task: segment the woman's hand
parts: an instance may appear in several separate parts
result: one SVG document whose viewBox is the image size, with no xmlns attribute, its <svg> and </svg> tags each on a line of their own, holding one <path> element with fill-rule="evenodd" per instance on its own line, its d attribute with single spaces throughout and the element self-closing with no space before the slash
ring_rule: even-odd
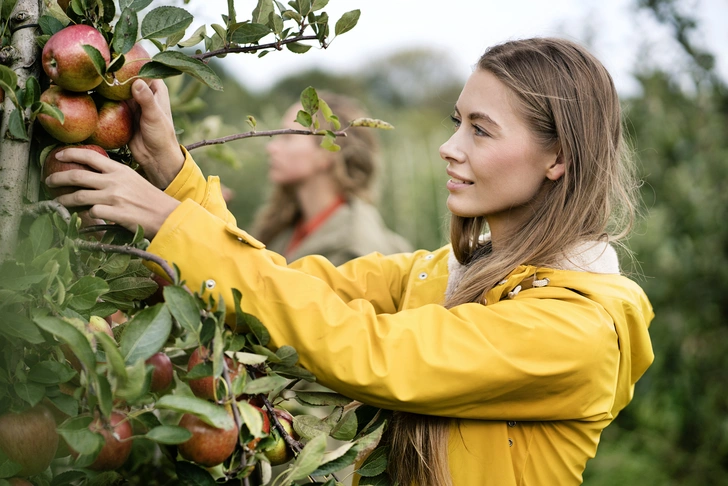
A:
<svg viewBox="0 0 728 486">
<path fill-rule="evenodd" d="M 182 168 L 184 161 L 184 155 L 180 149 L 175 133 L 171 111 L 168 91 L 166 86 L 162 80 L 157 79 L 151 81 L 149 85 L 143 80 L 136 80 L 131 88 L 134 99 L 129 101 L 129 105 L 136 113 L 135 131 L 129 145 L 135 160 L 139 163 L 149 181 L 157 187 L 163 190 L 169 185 Z"/>
<path fill-rule="evenodd" d="M 151 239 L 157 232 L 171 212 L 181 203 L 155 187 L 132 169 L 91 150 L 75 148 L 68 148 L 56 154 L 57 159 L 66 162 L 75 162 L 89 166 L 94 171 L 82 170 L 71 170 L 55 173 L 49 176 L 45 182 L 49 187 L 68 186 L 79 186 L 84 188 L 73 193 L 55 198 L 59 203 L 68 207 L 90 207 L 89 214 L 92 218 L 98 218 L 117 223 L 134 232 L 138 224 L 142 226 L 145 236 Z"/>
</svg>

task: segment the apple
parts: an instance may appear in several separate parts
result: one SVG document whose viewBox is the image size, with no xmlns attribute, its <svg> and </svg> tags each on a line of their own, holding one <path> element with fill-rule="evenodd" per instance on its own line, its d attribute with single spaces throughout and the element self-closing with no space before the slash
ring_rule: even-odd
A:
<svg viewBox="0 0 728 486">
<path fill-rule="evenodd" d="M 163 352 L 156 353 L 146 360 L 146 364 L 151 364 L 154 368 L 152 372 L 150 390 L 153 392 L 158 392 L 166 390 L 170 386 L 173 381 L 173 367 L 170 358 Z"/>
<path fill-rule="evenodd" d="M 43 165 L 42 174 L 42 179 L 44 180 L 53 173 L 74 169 L 87 170 L 92 170 L 88 165 L 71 162 L 63 162 L 55 158 L 55 154 L 64 149 L 70 147 L 66 146 L 62 146 L 56 148 L 49 153 Z M 66 186 L 51 188 L 46 186 L 49 193 L 52 198 L 71 193 L 83 188 L 75 186 Z M 101 147 L 94 145 L 77 145 L 72 148 L 79 148 L 93 150 L 102 155 L 108 157 L 108 154 Z"/>
<path fill-rule="evenodd" d="M 86 92 L 98 86 L 102 81 L 102 77 L 98 72 L 91 58 L 83 48 L 83 45 L 89 45 L 97 49 L 107 64 L 110 60 L 110 52 L 109 47 L 103 35 L 96 29 L 87 25 L 78 24 L 68 26 L 51 36 L 46 43 L 42 52 L 42 66 L 49 78 L 56 84 L 68 90 L 78 92 Z"/>
<path fill-rule="evenodd" d="M 54 138 L 64 143 L 78 143 L 90 137 L 96 129 L 98 121 L 98 115 L 95 103 L 90 95 L 86 93 L 78 93 L 66 90 L 57 85 L 52 85 L 40 95 L 40 100 L 49 104 L 60 110 L 64 116 L 64 123 L 46 114 L 38 114 L 37 118 L 42 127 Z"/>
<path fill-rule="evenodd" d="M 188 384 L 194 395 L 200 398 L 211 400 L 215 400 L 215 392 L 219 378 L 214 380 L 212 376 L 201 378 L 188 380 Z M 211 356 L 206 347 L 200 346 L 192 352 L 189 358 L 187 369 L 188 373 L 197 365 L 211 360 Z M 238 373 L 237 368 L 231 358 L 225 356 L 225 360 L 230 371 L 230 380 L 233 381 Z"/>
<path fill-rule="evenodd" d="M 82 229 L 93 226 L 102 225 L 107 224 L 104 220 L 91 217 L 88 211 L 81 211 L 77 214 L 81 221 L 81 225 L 80 228 Z M 86 233 L 86 235 L 91 236 L 99 242 L 103 237 L 106 231 L 97 231 L 92 233 Z M 112 325 L 113 322 L 111 317 L 107 315 L 106 319 L 108 324 Z"/>
<path fill-rule="evenodd" d="M 34 485 L 30 482 L 24 479 L 18 478 L 11 478 L 6 480 L 8 482 L 10 486 L 32 486 Z"/>
<path fill-rule="evenodd" d="M 15 475 L 22 477 L 36 475 L 46 470 L 55 456 L 59 441 L 59 436 L 56 430 L 56 423 L 52 412 L 43 405 L 38 405 L 19 413 L 8 412 L 0 417 L 0 449 L 9 459 L 23 468 Z"/>
<path fill-rule="evenodd" d="M 106 74 L 104 81 L 95 89 L 99 94 L 111 100 L 127 100 L 133 98 L 131 90 L 134 80 L 133 78 L 137 76 L 143 65 L 151 60 L 151 56 L 141 44 L 137 42 L 124 56 L 124 63 L 122 67 L 116 71 Z"/>
<path fill-rule="evenodd" d="M 275 443 L 263 452 L 273 466 L 280 465 L 290 461 L 294 456 L 293 452 L 284 439 L 278 430 L 274 427 L 273 434 L 275 438 Z M 288 434 L 298 441 L 298 437 L 294 430 L 292 425 L 293 419 L 292 415 L 288 412 L 282 409 L 274 408 L 273 411 L 279 421 L 287 434 Z"/>
<path fill-rule="evenodd" d="M 181 417 L 179 426 L 184 427 L 192 433 L 192 437 L 187 441 L 178 445 L 178 451 L 183 458 L 206 467 L 216 466 L 226 460 L 233 452 L 238 442 L 238 431 L 237 426 L 227 429 L 219 429 L 204 422 L 195 415 L 187 413 Z M 228 408 L 228 413 L 232 414 L 232 409 Z"/>
<path fill-rule="evenodd" d="M 162 277 L 156 274 L 152 274 L 151 279 L 156 283 L 158 287 L 152 295 L 144 299 L 144 303 L 149 306 L 152 306 L 164 302 L 163 288 L 166 286 L 171 285 L 169 281 Z"/>
<path fill-rule="evenodd" d="M 94 461 L 88 468 L 97 471 L 107 471 L 116 470 L 124 464 L 130 455 L 132 447 L 132 440 L 129 439 L 133 434 L 132 428 L 130 423 L 125 414 L 116 411 L 111 413 L 108 421 L 97 416 L 89 425 L 89 430 L 101 434 L 104 438 L 104 445 Z M 71 449 L 71 453 L 75 458 L 79 454 Z"/>
<path fill-rule="evenodd" d="M 85 142 L 97 145 L 107 150 L 112 150 L 120 148 L 124 146 L 131 140 L 133 133 L 133 114 L 131 109 L 126 102 L 108 100 L 104 100 L 99 102 L 98 111 L 98 120 L 95 131 L 91 135 Z"/>
<path fill-rule="evenodd" d="M 255 405 L 252 405 L 254 409 L 255 409 L 261 414 L 263 419 L 262 432 L 266 435 L 270 433 L 270 419 L 268 414 L 262 408 Z M 255 449 L 261 438 L 258 437 L 248 442 L 247 447 L 251 450 Z"/>
</svg>

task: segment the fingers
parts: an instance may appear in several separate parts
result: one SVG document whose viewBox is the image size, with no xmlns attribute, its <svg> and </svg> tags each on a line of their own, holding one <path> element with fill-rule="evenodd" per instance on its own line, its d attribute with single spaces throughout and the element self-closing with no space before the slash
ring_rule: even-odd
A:
<svg viewBox="0 0 728 486">
<path fill-rule="evenodd" d="M 142 116 L 152 119 L 161 118 L 169 118 L 171 113 L 168 92 L 165 84 L 160 80 L 154 80 L 148 85 L 142 80 L 136 80 L 132 87 L 132 93 L 134 101 L 141 107 L 142 112 Z"/>
<path fill-rule="evenodd" d="M 171 108 L 168 89 L 165 83 L 160 79 L 156 79 L 151 81 L 149 87 L 154 94 L 157 101 L 161 109 L 171 117 Z"/>
<path fill-rule="evenodd" d="M 63 162 L 74 162 L 86 165 L 99 172 L 108 172 L 119 166 L 119 164 L 110 159 L 108 156 L 104 156 L 93 150 L 69 147 L 62 150 L 55 154 L 56 159 Z"/>
</svg>

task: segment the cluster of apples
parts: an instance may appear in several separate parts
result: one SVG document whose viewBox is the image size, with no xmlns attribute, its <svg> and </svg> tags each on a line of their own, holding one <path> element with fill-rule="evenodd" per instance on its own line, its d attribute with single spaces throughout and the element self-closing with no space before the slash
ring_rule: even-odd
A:
<svg viewBox="0 0 728 486">
<path fill-rule="evenodd" d="M 124 147 L 130 140 L 133 134 L 133 113 L 127 101 L 132 98 L 131 87 L 143 65 L 150 61 L 150 55 L 141 44 L 137 43 L 124 56 L 123 65 L 102 77 L 98 72 L 91 56 L 83 46 L 91 46 L 100 54 L 107 66 L 112 63 L 109 45 L 101 32 L 89 25 L 75 24 L 64 28 L 49 38 L 42 51 L 42 67 L 52 83 L 41 95 L 40 99 L 61 111 L 65 117 L 63 123 L 48 114 L 38 114 L 38 121 L 49 135 L 63 144 L 81 144 L 85 148 L 92 148 L 105 155 L 107 150 L 114 150 Z M 44 177 L 54 172 L 79 167 L 66 167 L 52 156 L 64 146 L 60 146 L 50 153 L 44 164 Z"/>
<path fill-rule="evenodd" d="M 208 467 L 213 467 L 223 462 L 231 456 L 238 444 L 239 434 L 237 427 L 226 430 L 219 429 L 207 424 L 193 414 L 184 414 L 178 424 L 192 432 L 192 438 L 178 446 L 178 451 L 183 458 Z M 271 422 L 269 414 L 263 410 L 263 403 L 255 396 L 240 395 L 237 399 L 246 401 L 261 414 L 263 422 L 262 429 L 264 434 L 273 434 L 274 443 L 262 451 L 272 465 L 280 465 L 293 459 L 293 453 L 277 430 L 271 430 Z M 216 391 L 220 378 L 205 377 L 188 380 L 188 385 L 195 396 L 212 401 L 216 400 Z M 297 436 L 292 426 L 293 418 L 288 411 L 274 406 L 272 412 L 287 433 L 297 440 Z M 206 347 L 202 346 L 197 348 L 190 354 L 187 366 L 188 372 L 198 365 L 208 362 L 212 358 Z M 245 371 L 243 367 L 238 365 L 230 358 L 225 356 L 226 366 L 230 371 L 230 378 L 233 382 L 238 374 Z M 260 439 L 256 437 L 247 444 L 248 449 L 255 449 Z M 232 409 L 228 409 L 228 413 L 233 414 Z"/>
</svg>

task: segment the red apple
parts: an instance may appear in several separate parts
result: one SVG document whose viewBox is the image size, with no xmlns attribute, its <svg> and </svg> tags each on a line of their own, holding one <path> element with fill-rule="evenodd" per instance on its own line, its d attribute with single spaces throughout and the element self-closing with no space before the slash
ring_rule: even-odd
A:
<svg viewBox="0 0 728 486">
<path fill-rule="evenodd" d="M 98 122 L 95 130 L 92 134 L 86 141 L 88 143 L 98 145 L 107 150 L 112 150 L 120 148 L 124 146 L 131 140 L 133 133 L 133 114 L 127 103 L 121 101 L 103 100 L 98 107 Z"/>
<path fill-rule="evenodd" d="M 283 464 L 291 460 L 294 456 L 293 452 L 290 447 L 286 444 L 285 440 L 280 434 L 276 427 L 274 427 L 273 434 L 275 438 L 275 443 L 263 452 L 273 466 Z M 296 440 L 299 438 L 292 427 L 293 418 L 290 413 L 282 409 L 274 408 L 273 410 L 276 417 L 286 432 Z"/>
<path fill-rule="evenodd" d="M 170 386 L 173 381 L 173 367 L 170 359 L 164 352 L 158 352 L 146 360 L 146 364 L 151 364 L 154 368 L 152 372 L 150 390 L 153 392 L 158 392 L 166 390 Z"/>
<path fill-rule="evenodd" d="M 51 36 L 46 43 L 42 52 L 42 63 L 44 71 L 54 83 L 70 91 L 85 92 L 94 88 L 102 82 L 102 78 L 97 71 L 91 58 L 81 46 L 90 45 L 98 50 L 107 64 L 111 61 L 109 47 L 103 35 L 96 29 L 87 25 L 78 24 L 68 26 Z"/>
<path fill-rule="evenodd" d="M 40 100 L 58 108 L 64 115 L 64 123 L 46 114 L 38 114 L 37 119 L 42 126 L 53 138 L 66 143 L 77 143 L 83 141 L 93 134 L 96 129 L 98 121 L 98 115 L 95 103 L 90 95 L 86 93 L 78 93 L 65 90 L 59 86 L 52 85 L 40 95 Z"/>
<path fill-rule="evenodd" d="M 133 48 L 124 55 L 124 63 L 122 67 L 116 71 L 106 74 L 104 81 L 95 89 L 98 93 L 107 98 L 113 100 L 125 100 L 133 98 L 131 90 L 134 80 L 133 78 L 137 76 L 143 65 L 150 61 L 151 57 L 144 47 L 140 43 L 136 43 Z"/>
<path fill-rule="evenodd" d="M 42 178 L 44 180 L 53 173 L 74 169 L 87 170 L 92 170 L 88 165 L 71 162 L 62 162 L 55 158 L 55 154 L 64 149 L 70 147 L 66 146 L 61 146 L 51 151 L 48 155 L 43 165 Z M 52 198 L 71 193 L 83 188 L 75 186 L 63 186 L 52 188 L 47 187 L 48 192 Z M 78 145 L 72 147 L 93 150 L 102 155 L 108 157 L 107 153 L 100 147 L 93 145 Z"/>
<path fill-rule="evenodd" d="M 179 453 L 184 458 L 206 467 L 216 466 L 226 460 L 233 452 L 238 442 L 238 431 L 237 426 L 227 429 L 221 429 L 211 426 L 192 414 L 184 414 L 181 419 L 179 425 L 192 432 L 192 438 L 178 446 Z M 232 416 L 232 409 L 227 410 Z"/>
<path fill-rule="evenodd" d="M 212 376 L 189 380 L 188 384 L 194 395 L 200 398 L 211 400 L 215 400 L 215 389 L 219 379 L 213 380 Z M 201 346 L 193 351 L 190 355 L 187 368 L 188 372 L 192 370 L 198 364 L 211 360 L 211 355 L 205 347 Z M 225 356 L 225 360 L 230 371 L 230 379 L 232 383 L 238 373 L 237 368 L 231 358 Z"/>
<path fill-rule="evenodd" d="M 104 220 L 91 217 L 88 211 L 81 211 L 77 214 L 81 221 L 81 225 L 80 228 L 82 229 L 93 226 L 102 225 L 107 224 Z M 97 231 L 92 233 L 85 233 L 85 235 L 91 236 L 99 242 L 103 237 L 106 231 Z M 107 315 L 106 319 L 108 324 L 111 326 L 113 322 L 111 317 Z"/>
<path fill-rule="evenodd" d="M 132 445 L 132 440 L 128 440 L 133 434 L 132 428 L 130 422 L 124 414 L 117 412 L 112 412 L 108 420 L 102 420 L 99 416 L 89 424 L 89 430 L 101 434 L 104 438 L 105 442 L 103 447 L 92 464 L 87 468 L 97 471 L 109 471 L 117 469 L 125 463 L 131 453 Z M 78 452 L 70 451 L 74 457 L 78 456 Z"/>
<path fill-rule="evenodd" d="M 149 306 L 152 306 L 164 302 L 163 290 L 165 286 L 171 285 L 169 281 L 162 277 L 156 274 L 152 274 L 151 278 L 158 286 L 154 293 L 145 299 L 144 298 L 144 303 Z"/>
<path fill-rule="evenodd" d="M 19 413 L 8 412 L 0 417 L 0 450 L 12 461 L 23 467 L 16 475 L 21 477 L 37 475 L 46 470 L 55 456 L 59 441 L 54 416 L 48 408 L 42 405 L 38 405 L 32 408 Z"/>
</svg>

